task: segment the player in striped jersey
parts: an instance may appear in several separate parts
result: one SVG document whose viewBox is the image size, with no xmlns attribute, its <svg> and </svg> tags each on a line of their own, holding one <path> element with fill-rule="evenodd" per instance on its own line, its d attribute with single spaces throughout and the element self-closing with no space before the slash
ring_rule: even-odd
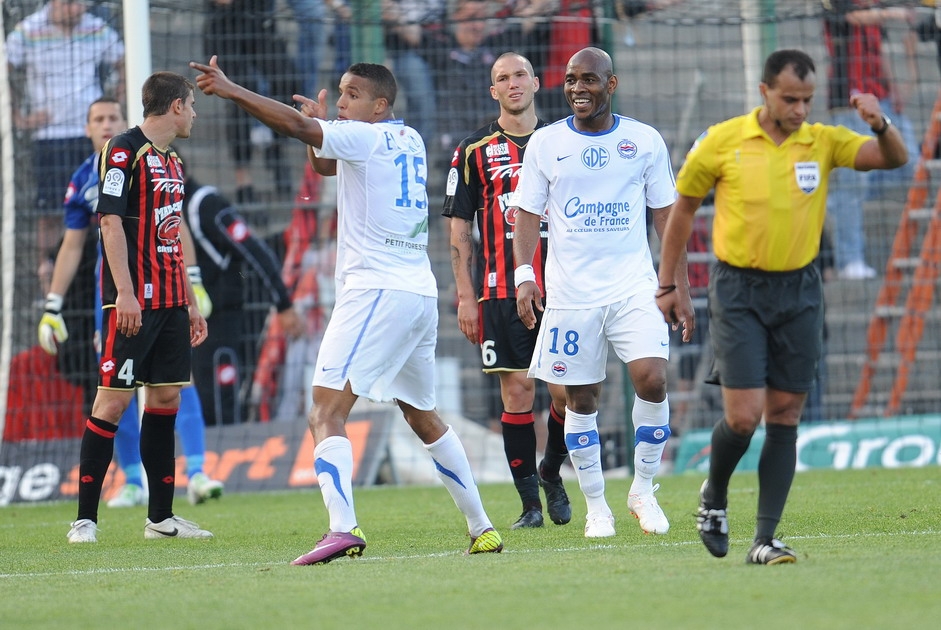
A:
<svg viewBox="0 0 941 630">
<path fill-rule="evenodd" d="M 98 183 L 97 156 L 108 140 L 127 128 L 119 101 L 110 97 L 102 97 L 91 103 L 87 112 L 86 135 L 91 139 L 94 151 L 73 174 L 66 192 L 64 203 L 65 233 L 55 263 L 44 313 L 38 328 L 39 344 L 49 355 L 56 355 L 61 351 L 60 345 L 70 341 L 69 326 L 78 330 L 78 336 L 92 335 L 84 310 L 70 314 L 63 304 L 83 302 L 75 297 L 89 293 L 100 285 L 100 251 L 96 239 L 88 245 L 94 250 L 87 255 L 97 259 L 97 263 L 84 263 L 83 258 L 89 228 L 97 228 Z M 221 482 L 209 478 L 203 470 L 205 455 L 205 423 L 196 389 L 190 385 L 181 389 L 181 402 L 175 423 L 186 462 L 187 490 L 190 501 L 196 503 L 221 496 L 223 486 Z M 140 449 L 139 413 L 136 397 L 132 397 L 128 408 L 122 417 L 121 431 L 115 434 L 117 462 L 124 474 L 125 484 L 107 504 L 111 507 L 130 507 L 147 504 L 147 495 L 143 483 Z M 90 403 L 96 394 L 92 387 L 97 386 L 97 349 L 89 338 L 87 346 L 80 340 L 79 349 L 72 352 L 81 356 L 81 371 L 94 377 L 94 384 L 89 383 L 86 400 Z M 101 324 L 100 292 L 95 291 L 94 306 L 95 334 L 100 336 Z M 203 286 L 194 284 L 194 290 L 206 292 Z M 93 264 L 95 268 L 93 277 L 88 268 Z M 80 281 L 72 284 L 78 274 Z M 189 266 L 191 272 L 198 267 Z"/>
<path fill-rule="evenodd" d="M 160 71 L 147 78 L 142 89 L 144 123 L 109 140 L 99 156 L 98 215 L 103 254 L 101 279 L 104 314 L 98 391 L 82 437 L 78 516 L 67 536 L 71 543 L 97 542 L 98 503 L 104 478 L 113 455 L 116 428 L 139 385 L 145 385 L 145 406 L 141 424 L 141 459 L 151 485 L 144 538 L 209 538 L 213 534 L 173 514 L 173 498 L 175 486 L 174 428 L 182 386 L 190 382 L 191 348 L 206 338 L 206 324 L 196 305 L 196 299 L 186 273 L 180 236 L 184 187 L 182 163 L 170 145 L 175 139 L 189 137 L 195 117 L 193 85 L 181 75 Z"/>
<path fill-rule="evenodd" d="M 549 414 L 545 457 L 536 469 L 536 436 L 534 415 L 535 381 L 526 375 L 535 344 L 537 330 L 528 330 L 517 314 L 512 242 L 515 217 L 508 200 L 516 186 L 526 145 L 534 130 L 547 124 L 537 118 L 533 98 L 540 84 L 528 59 L 511 51 L 500 56 L 491 69 L 491 97 L 500 103 L 500 117 L 463 140 L 455 152 L 449 172 L 443 214 L 450 218 L 451 256 L 458 296 L 458 325 L 470 342 L 481 347 L 483 372 L 499 374 L 503 410 L 501 424 L 507 461 L 524 510 L 512 528 L 537 527 L 544 525 L 539 489 L 540 481 L 546 493 L 549 516 L 557 525 L 569 522 L 572 511 L 559 472 L 567 455 L 563 430 L 565 408 L 564 389 L 556 385 L 549 386 L 553 401 Z M 542 237 L 533 260 L 540 286 L 545 258 L 546 224 L 539 225 Z M 475 246 L 473 232 L 476 217 L 479 243 Z"/>
</svg>

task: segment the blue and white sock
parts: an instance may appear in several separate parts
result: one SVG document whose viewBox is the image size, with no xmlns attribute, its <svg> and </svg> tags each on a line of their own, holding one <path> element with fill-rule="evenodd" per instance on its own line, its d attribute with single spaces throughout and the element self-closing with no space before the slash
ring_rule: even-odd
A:
<svg viewBox="0 0 941 630">
<path fill-rule="evenodd" d="M 447 488 L 459 510 L 463 513 L 467 521 L 469 534 L 474 538 L 493 526 L 483 507 L 476 482 L 473 476 L 463 445 L 453 428 L 449 426 L 445 434 L 433 443 L 424 445 L 432 457 L 439 477 Z"/>
<path fill-rule="evenodd" d="M 133 395 L 129 405 L 120 419 L 114 442 L 117 463 L 124 474 L 126 484 L 143 487 L 142 467 L 140 449 L 140 420 L 137 396 Z"/>
<path fill-rule="evenodd" d="M 580 488 L 586 499 L 588 514 L 598 512 L 612 514 L 604 496 L 605 482 L 601 461 L 601 448 L 597 425 L 597 411 L 590 414 L 579 414 L 566 407 L 565 422 L 565 441 L 576 475 Z"/>
<path fill-rule="evenodd" d="M 652 491 L 654 477 L 659 470 L 667 440 L 671 434 L 669 426 L 669 403 L 666 397 L 663 402 L 655 403 L 643 400 L 635 395 L 632 413 L 632 419 L 635 431 L 634 454 L 634 479 L 631 486 L 631 493 Z"/>
<path fill-rule="evenodd" d="M 203 472 L 205 453 L 205 423 L 200 402 L 196 388 L 192 384 L 182 388 L 180 393 L 181 401 L 176 423 L 176 431 L 181 444 L 186 463 L 187 477 L 191 479 L 195 475 Z"/>
<path fill-rule="evenodd" d="M 330 532 L 348 532 L 358 525 L 355 513 L 352 492 L 353 455 L 351 442 L 346 437 L 332 436 L 320 442 L 315 449 L 315 469 L 323 500 L 329 514 Z"/>
</svg>

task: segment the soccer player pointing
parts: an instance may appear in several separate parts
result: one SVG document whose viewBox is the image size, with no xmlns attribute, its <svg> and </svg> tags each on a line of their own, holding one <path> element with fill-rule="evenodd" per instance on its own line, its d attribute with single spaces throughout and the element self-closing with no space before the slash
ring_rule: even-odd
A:
<svg viewBox="0 0 941 630">
<path fill-rule="evenodd" d="M 202 73 L 195 79 L 202 92 L 229 99 L 272 129 L 309 144 L 313 167 L 322 173 L 335 171 L 338 177 L 338 213 L 337 300 L 317 358 L 313 383 L 313 407 L 308 420 L 315 443 L 315 469 L 330 519 L 330 529 L 312 550 L 293 560 L 296 565 L 323 564 L 339 557 L 360 555 L 367 544 L 355 516 L 352 493 L 353 449 L 344 425 L 359 395 L 378 401 L 395 400 L 409 424 L 434 459 L 439 476 L 466 519 L 471 541 L 468 553 L 500 552 L 504 544 L 485 513 L 462 443 L 455 432 L 435 412 L 434 368 L 437 326 L 437 287 L 427 254 L 428 218 L 426 151 L 418 132 L 394 119 L 393 108 L 397 89 L 393 74 L 380 64 L 354 63 L 341 78 L 337 104 L 340 120 L 326 122 L 326 90 L 321 90 L 318 101 L 296 96 L 303 112 L 233 84 L 220 69 L 214 55 L 208 65 L 190 63 Z"/>
</svg>

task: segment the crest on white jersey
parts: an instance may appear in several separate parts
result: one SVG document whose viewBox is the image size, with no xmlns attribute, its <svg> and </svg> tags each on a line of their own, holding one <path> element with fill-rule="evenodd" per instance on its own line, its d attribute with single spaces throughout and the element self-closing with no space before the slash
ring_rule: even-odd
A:
<svg viewBox="0 0 941 630">
<path fill-rule="evenodd" d="M 801 191 L 809 195 L 818 189 L 820 182 L 820 170 L 818 162 L 797 162 L 794 167 L 796 182 Z"/>
<path fill-rule="evenodd" d="M 599 145 L 594 145 L 586 148 L 582 151 L 581 158 L 583 164 L 588 168 L 592 170 L 599 170 L 604 168 L 608 163 L 610 158 L 608 150 L 604 147 Z"/>
</svg>

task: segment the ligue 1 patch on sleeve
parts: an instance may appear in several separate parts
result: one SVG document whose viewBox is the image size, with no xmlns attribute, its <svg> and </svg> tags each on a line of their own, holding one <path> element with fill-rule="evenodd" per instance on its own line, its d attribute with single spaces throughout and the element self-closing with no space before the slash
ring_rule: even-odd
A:
<svg viewBox="0 0 941 630">
<path fill-rule="evenodd" d="M 116 168 L 108 169 L 102 184 L 102 193 L 110 196 L 121 197 L 123 192 L 125 180 L 125 173 L 120 169 Z"/>
<path fill-rule="evenodd" d="M 820 182 L 820 170 L 818 162 L 797 162 L 795 165 L 795 172 L 796 182 L 801 191 L 809 195 L 818 189 Z"/>
<path fill-rule="evenodd" d="M 108 159 L 108 165 L 113 166 L 124 167 L 128 165 L 130 156 L 130 151 L 124 148 L 116 147 L 111 149 Z"/>
<path fill-rule="evenodd" d="M 456 168 L 451 168 L 448 174 L 446 190 L 446 195 L 450 196 L 454 196 L 458 183 L 458 172 Z"/>
</svg>

